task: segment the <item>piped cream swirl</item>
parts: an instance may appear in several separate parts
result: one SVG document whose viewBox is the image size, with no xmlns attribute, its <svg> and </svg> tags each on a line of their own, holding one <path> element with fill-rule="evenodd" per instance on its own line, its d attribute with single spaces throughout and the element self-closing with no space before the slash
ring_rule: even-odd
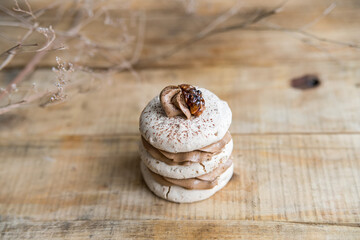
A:
<svg viewBox="0 0 360 240">
<path fill-rule="evenodd" d="M 167 86 L 161 91 L 160 96 L 160 101 L 163 109 L 168 117 L 183 116 L 184 116 L 188 119 L 192 118 L 191 117 L 191 113 L 185 101 L 184 96 L 181 89 L 177 86 Z"/>
</svg>

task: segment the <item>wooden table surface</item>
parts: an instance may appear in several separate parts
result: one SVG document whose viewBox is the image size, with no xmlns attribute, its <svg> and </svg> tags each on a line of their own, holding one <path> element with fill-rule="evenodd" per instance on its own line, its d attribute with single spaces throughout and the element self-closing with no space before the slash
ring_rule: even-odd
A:
<svg viewBox="0 0 360 240">
<path fill-rule="evenodd" d="M 292 32 L 239 30 L 213 35 L 194 44 L 166 59 L 152 62 L 135 69 L 137 76 L 128 71 L 98 74 L 98 79 L 84 89 L 81 85 L 70 89 L 66 102 L 45 107 L 25 106 L 0 115 L 0 230 L 2 239 L 137 239 L 360 239 L 360 52 L 357 48 L 316 40 Z M 167 84 L 189 83 L 207 88 L 229 103 L 233 113 L 233 120 L 230 130 L 233 136 L 235 173 L 229 184 L 221 191 L 208 200 L 191 204 L 175 204 L 157 198 L 146 187 L 139 171 L 138 145 L 139 141 L 138 121 L 142 108 Z M 233 5 L 233 1 L 213 2 L 205 7 L 199 2 L 196 14 L 187 14 L 179 1 L 167 3 L 154 1 L 130 1 L 127 7 L 132 10 L 146 12 L 146 30 L 142 57 L 162 52 L 184 41 L 204 28 L 208 22 Z M 344 42 L 360 42 L 360 5 L 358 0 L 340 0 L 330 14 L 321 19 L 307 31 L 318 36 Z M 297 29 L 317 18 L 333 2 L 328 0 L 314 1 L 293 0 L 286 4 L 283 11 L 264 21 Z M 72 51 L 48 53 L 35 72 L 23 84 L 51 84 L 54 77 L 50 67 L 55 65 L 55 56 L 60 55 L 71 62 Z M 321 86 L 305 91 L 290 87 L 290 79 L 310 73 L 317 74 L 321 81 Z M 0 75 L 1 85 L 8 83 L 32 55 L 24 54 L 16 59 Z M 280 2 L 274 1 L 246 1 L 239 11 L 252 12 L 264 7 L 270 8 Z M 96 57 L 83 59 L 83 63 L 99 69 L 106 69 L 107 63 Z M 101 35 L 101 28 L 95 24 L 88 27 L 89 32 Z M 87 74 L 75 71 L 74 78 L 90 81 Z M 46 5 L 48 1 L 34 1 L 34 8 Z M 244 16 L 235 16 L 228 21 L 237 21 Z"/>
</svg>

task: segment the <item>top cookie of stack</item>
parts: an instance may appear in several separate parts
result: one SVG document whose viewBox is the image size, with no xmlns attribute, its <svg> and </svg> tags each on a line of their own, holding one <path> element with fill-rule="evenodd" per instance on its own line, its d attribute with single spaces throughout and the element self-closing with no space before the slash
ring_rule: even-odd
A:
<svg viewBox="0 0 360 240">
<path fill-rule="evenodd" d="M 208 90 L 201 88 L 197 89 L 189 85 L 184 84 L 179 86 L 168 86 L 161 91 L 160 95 L 151 100 L 140 115 L 140 132 L 142 136 L 142 143 L 140 147 L 140 156 L 142 160 L 142 173 L 149 188 L 157 195 L 168 200 L 178 202 L 192 202 L 202 200 L 209 197 L 226 185 L 232 175 L 233 165 L 229 158 L 232 152 L 233 144 L 230 133 L 228 131 L 231 123 L 232 113 L 227 103 Z"/>
</svg>

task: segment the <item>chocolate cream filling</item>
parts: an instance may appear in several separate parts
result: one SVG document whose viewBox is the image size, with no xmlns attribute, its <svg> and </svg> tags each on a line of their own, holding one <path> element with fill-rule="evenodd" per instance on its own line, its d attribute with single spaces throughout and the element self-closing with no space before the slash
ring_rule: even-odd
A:
<svg viewBox="0 0 360 240">
<path fill-rule="evenodd" d="M 160 94 L 160 101 L 163 108 L 165 112 L 168 117 L 172 117 L 180 115 L 185 115 L 187 119 L 191 119 L 191 113 L 185 101 L 185 99 L 180 88 L 177 86 L 169 86 L 165 88 L 164 88 Z"/>
<path fill-rule="evenodd" d="M 152 175 L 155 181 L 162 185 L 167 186 L 179 186 L 188 189 L 192 190 L 196 189 L 199 190 L 211 189 L 217 185 L 218 183 L 219 176 L 225 172 L 232 164 L 232 160 L 230 158 L 223 162 L 221 163 L 218 168 L 217 168 L 211 172 L 194 178 L 184 179 L 175 179 L 162 176 L 153 172 L 149 169 L 148 169 Z"/>
<path fill-rule="evenodd" d="M 189 152 L 173 153 L 161 150 L 154 147 L 149 143 L 142 137 L 142 141 L 144 146 L 147 151 L 152 157 L 169 165 L 189 165 L 193 163 L 199 163 L 204 161 L 209 160 L 215 155 L 220 153 L 223 149 L 232 139 L 231 135 L 228 131 L 224 137 L 220 140 L 212 144 L 207 146 L 200 149 Z"/>
</svg>

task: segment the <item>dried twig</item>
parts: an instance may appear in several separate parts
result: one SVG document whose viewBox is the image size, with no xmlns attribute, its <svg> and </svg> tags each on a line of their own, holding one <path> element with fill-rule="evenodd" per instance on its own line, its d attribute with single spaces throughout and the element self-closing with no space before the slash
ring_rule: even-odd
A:
<svg viewBox="0 0 360 240">
<path fill-rule="evenodd" d="M 22 44 L 20 43 L 12 47 L 0 54 L 0 58 L 1 57 L 7 54 L 14 54 L 14 50 L 16 50 L 22 47 L 37 46 L 39 45 L 37 43 L 29 44 Z"/>
<path fill-rule="evenodd" d="M 323 11 L 321 15 L 317 17 L 312 21 L 306 24 L 302 27 L 301 26 L 300 30 L 305 31 L 305 30 L 310 28 L 317 23 L 322 19 L 328 15 L 335 9 L 336 5 L 336 3 L 334 2 L 332 3 Z"/>
<path fill-rule="evenodd" d="M 47 28 L 41 28 L 39 26 L 36 30 L 40 33 L 44 35 L 47 41 L 46 42 L 44 46 L 39 49 L 35 50 L 38 52 L 48 49 L 49 47 L 54 41 L 56 37 L 55 31 L 53 29 L 51 25 Z"/>
<path fill-rule="evenodd" d="M 337 45 L 344 46 L 352 48 L 360 49 L 360 44 L 349 42 L 345 42 L 331 39 L 319 36 L 299 29 L 285 28 L 277 25 L 271 24 L 273 25 L 267 25 L 263 27 L 250 26 L 242 29 L 246 30 L 257 31 L 276 31 L 288 33 L 294 33 L 302 36 L 305 37 L 316 40 L 321 42 L 334 44 Z"/>
<path fill-rule="evenodd" d="M 278 6 L 272 9 L 267 11 L 261 12 L 253 18 L 245 21 L 239 24 L 234 25 L 226 27 L 215 29 L 218 25 L 224 22 L 237 13 L 240 7 L 239 2 L 235 5 L 226 12 L 222 14 L 218 17 L 212 22 L 202 31 L 197 34 L 193 37 L 186 41 L 180 44 L 169 51 L 165 53 L 155 57 L 143 60 L 144 61 L 139 61 L 139 65 L 149 62 L 163 59 L 167 58 L 180 51 L 201 40 L 212 35 L 243 28 L 256 23 L 277 13 L 282 10 L 287 1 L 286 1 Z"/>
<path fill-rule="evenodd" d="M 342 61 L 341 61 L 332 54 L 329 50 L 322 46 L 318 44 L 314 44 L 313 41 L 312 41 L 308 39 L 304 39 L 303 42 L 308 45 L 316 49 L 317 50 L 322 52 L 327 55 L 328 58 L 333 61 L 339 65 L 342 65 Z"/>
<path fill-rule="evenodd" d="M 259 22 L 262 20 L 267 18 L 280 12 L 288 1 L 286 1 L 284 2 L 278 6 L 270 10 L 264 11 L 259 11 L 259 13 L 252 18 L 249 19 L 241 23 L 217 29 L 211 34 L 217 34 L 221 33 L 235 30 L 242 29 L 249 26 Z"/>
<path fill-rule="evenodd" d="M 11 85 L 15 84 L 19 84 L 25 77 L 33 71 L 35 67 L 40 61 L 46 53 L 45 51 L 41 51 L 43 52 L 38 52 L 26 66 L 24 69 L 22 69 L 20 73 L 10 82 L 6 88 L 7 92 L 9 92 L 11 88 Z M 0 99 L 4 97 L 6 94 L 6 92 L 2 92 L 0 95 Z"/>
<path fill-rule="evenodd" d="M 33 26 L 33 24 L 28 21 L 23 17 L 18 14 L 15 13 L 5 7 L 1 5 L 0 6 L 0 11 L 1 11 L 12 17 L 13 17 L 23 24 L 29 28 L 32 28 Z"/>
<path fill-rule="evenodd" d="M 9 54 L 6 58 L 1 64 L 0 67 L 0 71 L 7 65 L 8 65 L 10 61 L 14 58 L 16 51 L 16 49 L 13 49 L 12 52 L 12 54 Z M 19 44 L 23 44 L 24 41 L 30 36 L 33 31 L 32 27 L 31 29 L 29 29 L 27 33 L 23 36 Z M 0 98 L 1 100 L 1 96 Z"/>
<path fill-rule="evenodd" d="M 1 69 L 7 65 L 18 52 L 21 46 L 26 46 L 23 42 L 31 33 L 35 31 L 40 33 L 45 36 L 46 40 L 45 44 L 43 46 L 36 50 L 37 52 L 34 57 L 30 60 L 26 66 L 6 87 L 0 94 L 0 99 L 7 95 L 9 97 L 12 90 L 12 86 L 15 86 L 24 80 L 28 75 L 32 73 L 37 65 L 49 50 L 60 49 L 52 47 L 75 38 L 79 38 L 85 46 L 87 45 L 95 49 L 102 50 L 113 52 L 113 50 L 123 50 L 125 46 L 115 46 L 113 47 L 93 42 L 80 32 L 83 28 L 104 14 L 104 8 L 96 6 L 100 4 L 93 4 L 94 10 L 88 11 L 80 5 L 80 9 L 76 9 L 77 14 L 70 28 L 64 32 L 56 31 L 52 28 L 52 26 L 44 28 L 39 26 L 39 23 L 35 22 L 34 23 L 20 15 L 14 13 L 0 5 L 0 11 L 4 12 L 15 19 L 17 22 L 6 22 L 0 21 L 0 25 L 18 27 L 29 29 L 29 31 L 20 42 L 10 49 L 3 53 L 3 55 L 8 54 L 8 55 L 4 62 L 0 65 Z M 144 14 L 140 14 L 139 19 L 137 39 L 133 54 L 130 60 L 127 60 L 121 56 L 119 58 L 120 64 L 113 69 L 127 69 L 135 75 L 137 75 L 135 71 L 132 67 L 132 64 L 137 62 L 140 56 L 143 46 L 143 42 L 145 30 L 145 24 L 146 20 Z M 49 95 L 50 96 L 49 103 L 55 101 L 57 102 L 62 100 L 67 95 L 63 92 L 65 83 L 58 81 L 57 86 L 57 91 Z M 22 101 L 10 105 L 0 109 L 0 114 L 8 110 L 23 105 L 29 101 Z M 31 7 L 26 10 L 20 8 L 18 2 L 16 5 L 15 11 L 31 15 L 32 12 Z M 39 10 L 34 14 L 32 14 L 34 16 L 33 20 L 34 20 L 45 12 L 45 10 Z M 46 8 L 48 9 L 54 7 L 59 1 Z M 91 54 L 91 51 L 86 50 L 85 54 Z M 125 40 L 127 41 L 132 39 L 126 36 Z M 130 42 L 124 43 L 129 45 Z M 60 35 L 60 37 L 56 37 L 56 35 Z M 109 52 L 105 53 L 109 56 Z"/>
<path fill-rule="evenodd" d="M 23 70 L 7 85 L 6 90 L 0 93 L 0 99 L 2 99 L 5 95 L 9 93 L 11 88 L 12 84 L 18 84 L 26 78 L 29 74 L 33 72 L 36 66 L 42 59 L 46 54 L 50 48 L 54 45 L 54 43 L 56 36 L 55 32 L 52 27 L 46 28 L 38 27 L 37 23 L 33 24 L 29 30 L 22 39 L 20 46 L 24 40 L 30 36 L 34 29 L 45 36 L 47 41 L 44 46 L 37 50 L 38 53 L 31 59 Z M 69 34 L 66 36 L 69 38 L 76 36 L 76 31 L 79 31 L 83 27 L 87 25 L 90 21 L 83 22 L 79 21 L 69 30 Z M 12 60 L 16 53 L 13 53 L 8 55 L 4 62 L 0 66 L 0 71 Z M 5 8 L 2 10 L 10 15 L 15 17 L 13 13 L 10 12 Z M 0 10 L 4 7 L 0 6 Z M 23 19 L 22 17 L 19 19 Z"/>
<path fill-rule="evenodd" d="M 33 18 L 34 19 L 36 19 L 35 15 L 34 15 L 31 7 L 27 0 L 24 0 L 24 2 L 26 6 L 28 9 L 29 10 L 22 9 L 19 5 L 18 0 L 15 0 L 15 7 L 13 9 L 14 11 L 21 12 L 27 14 Z"/>
<path fill-rule="evenodd" d="M 18 102 L 10 104 L 6 106 L 0 108 L 0 115 L 10 111 L 17 108 L 21 106 L 32 102 L 38 99 L 39 99 L 44 96 L 50 94 L 47 92 L 41 92 L 43 93 L 39 93 L 31 95 Z"/>
<path fill-rule="evenodd" d="M 236 30 L 275 31 L 280 31 L 290 33 L 298 34 L 317 41 L 330 43 L 349 47 L 354 48 L 360 48 L 359 44 L 335 40 L 322 37 L 315 35 L 304 30 L 307 29 L 314 25 L 324 17 L 331 13 L 332 10 L 336 7 L 335 3 L 330 4 L 322 13 L 321 15 L 309 23 L 305 25 L 300 29 L 296 29 L 284 28 L 279 26 L 255 27 L 253 25 L 280 12 L 288 1 L 285 1 L 278 6 L 270 10 L 265 11 L 261 11 L 254 17 L 247 20 L 241 23 L 216 29 L 217 23 L 218 21 L 220 23 L 225 21 L 232 16 L 231 11 L 235 14 L 236 12 L 232 8 L 227 12 L 221 15 L 217 18 L 207 27 L 202 31 L 190 39 L 168 51 L 158 56 L 140 61 L 139 65 L 149 62 L 163 59 L 167 58 L 187 47 L 209 36 L 221 33 L 228 32 Z"/>
<path fill-rule="evenodd" d="M 20 22 L 6 21 L 1 21 L 0 24 L 0 26 L 14 27 L 18 27 L 22 28 L 29 29 L 29 26 Z"/>
<path fill-rule="evenodd" d="M 241 1 L 238 1 L 234 6 L 229 9 L 229 10 L 222 14 L 213 21 L 205 28 L 197 34 L 197 38 L 202 38 L 210 34 L 213 30 L 214 32 L 215 28 L 229 19 L 233 16 L 238 13 L 239 10 L 242 3 Z"/>
</svg>

